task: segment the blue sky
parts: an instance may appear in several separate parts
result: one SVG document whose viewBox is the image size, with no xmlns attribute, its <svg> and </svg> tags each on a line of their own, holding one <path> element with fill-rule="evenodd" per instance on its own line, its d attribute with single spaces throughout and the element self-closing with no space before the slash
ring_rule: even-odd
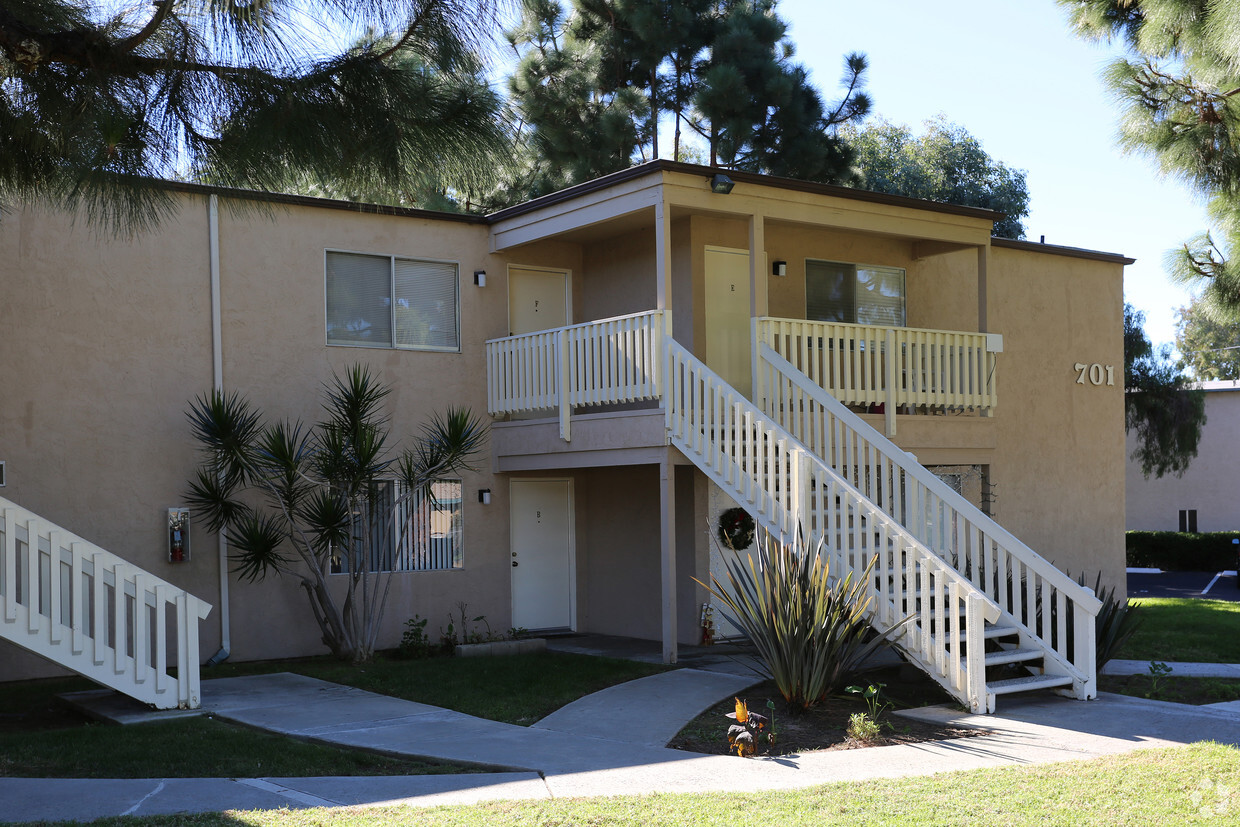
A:
<svg viewBox="0 0 1240 827">
<path fill-rule="evenodd" d="M 1120 253 L 1139 260 L 1126 269 L 1125 296 L 1147 315 L 1147 333 L 1154 342 L 1173 341 L 1173 311 L 1190 299 L 1187 291 L 1170 283 L 1162 266 L 1164 252 L 1209 226 L 1202 203 L 1174 180 L 1161 180 L 1151 159 L 1121 154 L 1115 141 L 1119 112 L 1101 80 L 1101 71 L 1119 52 L 1117 48 L 1086 43 L 1072 35 L 1063 12 L 1053 0 L 872 0 L 864 2 L 829 0 L 780 0 L 779 13 L 789 22 L 797 53 L 828 101 L 836 98 L 844 53 L 860 50 L 870 58 L 868 90 L 874 99 L 874 115 L 916 127 L 940 112 L 978 138 L 991 156 L 1027 173 L 1032 209 L 1025 223 L 1028 239 Z"/>
</svg>

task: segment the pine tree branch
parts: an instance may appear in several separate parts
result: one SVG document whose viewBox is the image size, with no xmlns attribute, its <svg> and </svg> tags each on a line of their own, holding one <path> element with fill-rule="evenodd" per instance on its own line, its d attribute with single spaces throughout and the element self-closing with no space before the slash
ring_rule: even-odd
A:
<svg viewBox="0 0 1240 827">
<path fill-rule="evenodd" d="M 148 22 L 144 28 L 118 45 L 121 50 L 131 52 L 139 46 L 158 30 L 171 12 L 173 5 L 172 0 L 153 0 L 153 4 L 156 8 L 156 12 Z"/>
</svg>

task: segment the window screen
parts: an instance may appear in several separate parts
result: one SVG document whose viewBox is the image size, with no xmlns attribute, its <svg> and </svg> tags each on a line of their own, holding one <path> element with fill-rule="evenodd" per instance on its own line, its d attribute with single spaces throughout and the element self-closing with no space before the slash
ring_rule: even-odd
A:
<svg viewBox="0 0 1240 827">
<path fill-rule="evenodd" d="M 414 349 L 459 350 L 458 270 L 455 264 L 382 256 L 328 251 L 326 260 L 327 342 L 331 344 Z"/>
<path fill-rule="evenodd" d="M 897 327 L 905 325 L 905 270 L 897 268 L 873 267 L 826 261 L 806 260 L 806 319 L 817 321 L 855 323 Z"/>
<path fill-rule="evenodd" d="M 326 276 L 327 292 L 327 331 L 329 343 L 369 345 L 391 347 L 391 257 L 328 252 Z"/>
</svg>

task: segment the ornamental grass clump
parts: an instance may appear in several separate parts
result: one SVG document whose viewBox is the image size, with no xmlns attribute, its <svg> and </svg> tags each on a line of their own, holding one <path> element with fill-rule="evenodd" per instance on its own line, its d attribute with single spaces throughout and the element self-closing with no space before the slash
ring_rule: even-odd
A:
<svg viewBox="0 0 1240 827">
<path fill-rule="evenodd" d="M 865 659 L 888 643 L 884 636 L 874 635 L 867 620 L 872 600 L 864 588 L 873 568 L 872 564 L 855 579 L 851 573 L 839 579 L 829 572 L 828 553 L 821 543 L 811 547 L 800 541 L 785 543 L 764 533 L 743 561 L 737 556 L 727 560 L 726 584 L 713 577 L 711 585 L 703 584 L 717 600 L 721 611 L 752 643 L 767 674 L 792 709 L 808 709 L 842 687 L 846 679 L 859 671 Z"/>
</svg>

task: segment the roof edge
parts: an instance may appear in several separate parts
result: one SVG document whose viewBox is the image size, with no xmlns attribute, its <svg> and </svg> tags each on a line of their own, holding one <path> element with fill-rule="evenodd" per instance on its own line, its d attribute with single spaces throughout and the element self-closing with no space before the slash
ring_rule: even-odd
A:
<svg viewBox="0 0 1240 827">
<path fill-rule="evenodd" d="M 1136 259 L 1119 254 L 1080 248 L 996 237 L 992 237 L 990 246 L 1093 260 L 1128 265 L 1135 263 Z"/>
<path fill-rule="evenodd" d="M 163 181 L 162 186 L 170 191 L 198 195 L 212 195 L 235 200 L 329 209 L 365 214 L 420 218 L 484 225 L 489 223 L 487 217 L 475 214 L 448 212 L 318 197 L 251 190 L 173 181 Z"/>
<path fill-rule="evenodd" d="M 716 174 L 724 174 L 736 182 L 829 196 L 853 200 L 995 221 L 1003 217 L 1002 213 L 982 208 L 962 206 L 841 186 L 721 168 L 657 159 L 613 173 L 488 214 L 487 219 L 494 222 L 569 200 L 616 184 L 661 172 L 668 172 L 701 176 L 708 179 Z"/>
</svg>

